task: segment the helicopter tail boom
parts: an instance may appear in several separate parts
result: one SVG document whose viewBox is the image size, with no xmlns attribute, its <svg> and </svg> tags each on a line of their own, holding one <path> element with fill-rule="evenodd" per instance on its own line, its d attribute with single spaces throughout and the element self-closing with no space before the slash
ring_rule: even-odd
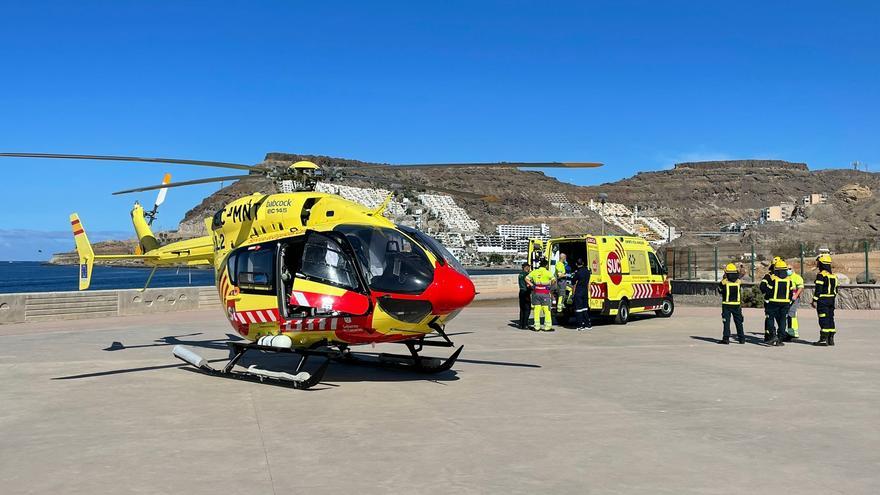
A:
<svg viewBox="0 0 880 495">
<path fill-rule="evenodd" d="M 137 202 L 131 211 L 132 222 L 143 253 L 147 253 L 159 247 L 159 243 L 153 233 L 145 216 L 144 208 Z"/>
<path fill-rule="evenodd" d="M 76 248 L 79 258 L 79 290 L 86 290 L 90 284 L 91 277 L 95 255 L 81 222 L 77 214 L 74 213 L 70 215 L 70 221 L 74 237 Z"/>
</svg>

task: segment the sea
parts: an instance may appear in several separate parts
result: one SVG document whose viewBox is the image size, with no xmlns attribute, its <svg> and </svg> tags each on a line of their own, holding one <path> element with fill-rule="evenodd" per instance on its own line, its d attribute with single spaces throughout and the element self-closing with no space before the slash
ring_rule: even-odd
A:
<svg viewBox="0 0 880 495">
<path fill-rule="evenodd" d="M 72 291 L 78 290 L 78 266 L 66 265 L 53 265 L 37 261 L 0 261 L 0 293 Z M 101 290 L 143 288 L 152 268 L 103 266 L 95 265 L 89 290 Z M 210 269 L 180 268 L 158 268 L 150 283 L 150 287 L 214 286 L 214 271 Z M 469 268 L 470 275 L 516 273 L 517 270 Z"/>
</svg>

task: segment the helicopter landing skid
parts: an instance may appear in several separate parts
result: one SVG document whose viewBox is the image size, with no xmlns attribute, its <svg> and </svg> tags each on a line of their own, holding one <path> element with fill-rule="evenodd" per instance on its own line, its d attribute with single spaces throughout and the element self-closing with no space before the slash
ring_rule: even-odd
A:
<svg viewBox="0 0 880 495">
<path fill-rule="evenodd" d="M 445 343 L 436 342 L 424 342 L 420 340 L 414 341 L 404 341 L 399 343 L 405 344 L 410 352 L 409 355 L 401 354 L 381 353 L 374 357 L 365 358 L 351 352 L 343 351 L 337 359 L 341 362 L 359 365 L 402 370 L 430 374 L 443 372 L 449 370 L 454 364 L 463 349 L 462 345 L 450 356 L 444 360 L 440 358 L 421 356 L 419 353 L 424 345 L 448 347 Z"/>
<path fill-rule="evenodd" d="M 295 389 L 309 389 L 321 381 L 330 362 L 329 358 L 324 361 L 315 372 L 311 374 L 302 370 L 309 354 L 304 354 L 294 374 L 285 372 L 262 369 L 253 364 L 244 371 L 239 371 L 232 369 L 248 350 L 258 350 L 270 352 L 297 353 L 295 349 L 266 346 L 254 344 L 245 344 L 237 342 L 229 342 L 228 344 L 235 354 L 222 370 L 211 367 L 204 358 L 187 348 L 179 345 L 174 347 L 172 355 L 195 367 L 198 372 L 213 376 L 291 387 Z"/>
</svg>

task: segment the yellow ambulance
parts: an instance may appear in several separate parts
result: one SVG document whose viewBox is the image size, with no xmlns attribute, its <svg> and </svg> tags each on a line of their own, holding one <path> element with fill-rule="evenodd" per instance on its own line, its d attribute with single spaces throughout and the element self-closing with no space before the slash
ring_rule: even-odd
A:
<svg viewBox="0 0 880 495">
<path fill-rule="evenodd" d="M 667 271 L 651 245 L 644 238 L 631 236 L 603 236 L 582 235 L 553 238 L 546 241 L 536 239 L 530 240 L 529 259 L 533 266 L 537 266 L 542 258 L 549 260 L 552 271 L 561 253 L 566 254 L 569 265 L 573 272 L 577 259 L 583 259 L 592 272 L 589 290 L 589 305 L 591 313 L 613 317 L 618 324 L 626 324 L 631 314 L 653 311 L 659 316 L 668 317 L 673 314 L 674 304 Z M 568 303 L 564 314 L 569 314 L 573 310 Z"/>
</svg>

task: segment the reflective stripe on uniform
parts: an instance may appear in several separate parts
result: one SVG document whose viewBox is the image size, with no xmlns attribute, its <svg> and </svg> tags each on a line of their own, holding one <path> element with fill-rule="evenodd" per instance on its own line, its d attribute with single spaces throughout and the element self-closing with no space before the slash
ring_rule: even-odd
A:
<svg viewBox="0 0 880 495">
<path fill-rule="evenodd" d="M 772 280 L 771 288 L 772 286 L 772 293 L 769 302 L 787 303 L 790 302 L 790 288 L 791 286 L 789 278 L 779 278 L 777 277 Z"/>
</svg>

